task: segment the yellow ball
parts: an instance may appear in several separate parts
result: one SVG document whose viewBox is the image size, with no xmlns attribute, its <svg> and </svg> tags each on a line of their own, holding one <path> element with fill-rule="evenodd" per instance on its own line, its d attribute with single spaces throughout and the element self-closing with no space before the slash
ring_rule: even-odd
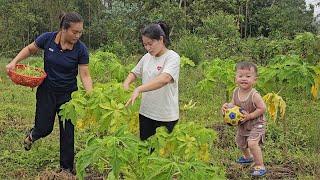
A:
<svg viewBox="0 0 320 180">
<path fill-rule="evenodd" d="M 224 122 L 229 125 L 233 126 L 237 126 L 242 119 L 243 119 L 242 108 L 241 108 L 238 106 L 234 106 L 232 107 L 227 109 L 224 115 Z"/>
</svg>

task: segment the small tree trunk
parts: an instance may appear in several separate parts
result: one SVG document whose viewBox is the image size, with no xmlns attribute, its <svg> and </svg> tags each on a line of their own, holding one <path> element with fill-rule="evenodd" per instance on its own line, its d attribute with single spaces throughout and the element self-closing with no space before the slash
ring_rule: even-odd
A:
<svg viewBox="0 0 320 180">
<path fill-rule="evenodd" d="M 91 46 L 91 2 L 89 2 L 89 27 L 88 42 L 88 47 L 90 50 Z"/>
<path fill-rule="evenodd" d="M 238 26 L 240 31 L 240 35 L 242 36 L 241 23 L 240 23 L 241 9 L 241 4 L 239 3 L 238 13 L 237 26 Z"/>
<path fill-rule="evenodd" d="M 249 12 L 248 8 L 249 0 L 246 1 L 245 14 L 245 22 L 244 33 L 244 37 L 247 38 L 247 34 L 248 24 L 248 10 Z"/>
</svg>

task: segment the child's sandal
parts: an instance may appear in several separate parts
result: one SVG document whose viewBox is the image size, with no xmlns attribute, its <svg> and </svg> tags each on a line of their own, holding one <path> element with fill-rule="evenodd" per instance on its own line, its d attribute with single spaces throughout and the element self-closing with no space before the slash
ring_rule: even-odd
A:
<svg viewBox="0 0 320 180">
<path fill-rule="evenodd" d="M 254 169 L 251 175 L 254 176 L 258 177 L 263 176 L 266 174 L 267 170 L 265 168 L 259 167 L 254 167 Z"/>
<path fill-rule="evenodd" d="M 246 158 L 242 156 L 236 161 L 236 162 L 240 164 L 251 164 L 253 162 L 253 158 L 252 157 L 250 158 Z"/>
</svg>

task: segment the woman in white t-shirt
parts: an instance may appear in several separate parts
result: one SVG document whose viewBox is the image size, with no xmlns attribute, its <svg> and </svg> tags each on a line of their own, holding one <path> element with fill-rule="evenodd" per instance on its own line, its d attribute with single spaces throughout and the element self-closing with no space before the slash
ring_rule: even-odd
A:
<svg viewBox="0 0 320 180">
<path fill-rule="evenodd" d="M 133 104 L 141 92 L 142 94 L 142 99 L 139 114 L 140 139 L 145 140 L 149 137 L 155 134 L 157 127 L 164 126 L 171 132 L 178 121 L 179 117 L 178 90 L 178 85 L 180 61 L 180 56 L 175 52 L 167 48 L 170 42 L 169 37 L 169 27 L 164 23 L 157 23 L 155 24 L 151 24 L 142 29 L 141 32 L 142 40 L 144 48 L 148 51 L 140 60 L 133 70 L 129 74 L 123 84 L 124 89 L 129 89 L 129 85 L 136 80 L 137 77 L 142 78 L 142 84 L 135 89 L 126 105 Z"/>
</svg>

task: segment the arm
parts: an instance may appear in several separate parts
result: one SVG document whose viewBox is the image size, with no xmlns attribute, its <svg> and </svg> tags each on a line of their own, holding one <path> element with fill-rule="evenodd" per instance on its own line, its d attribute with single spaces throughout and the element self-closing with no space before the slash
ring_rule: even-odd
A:
<svg viewBox="0 0 320 180">
<path fill-rule="evenodd" d="M 141 92 L 145 92 L 155 90 L 160 88 L 173 81 L 173 80 L 172 76 L 167 73 L 162 73 L 154 79 L 147 83 L 140 86 L 135 89 L 130 99 L 127 101 L 126 105 L 127 107 L 130 103 L 133 105 L 136 99 L 139 95 Z"/>
<path fill-rule="evenodd" d="M 25 59 L 31 55 L 32 54 L 36 54 L 34 53 L 38 52 L 39 48 L 35 45 L 35 42 L 32 43 L 22 49 L 14 59 L 7 65 L 6 64 L 6 69 L 8 73 L 10 71 L 8 70 L 13 70 L 15 69 L 15 65 L 19 62 Z"/>
<path fill-rule="evenodd" d="M 82 83 L 84 87 L 87 92 L 91 92 L 93 87 L 92 85 L 92 81 L 89 71 L 88 65 L 86 64 L 82 64 L 80 65 L 79 66 L 79 72 Z"/>
<path fill-rule="evenodd" d="M 135 81 L 137 77 L 134 73 L 130 72 L 127 77 L 123 84 L 123 88 L 126 90 L 128 90 L 131 83 Z"/>
<path fill-rule="evenodd" d="M 162 73 L 154 79 L 147 83 L 140 86 L 135 89 L 140 92 L 145 92 L 155 90 L 160 88 L 164 86 L 173 81 L 173 79 L 171 75 L 167 73 Z"/>
<path fill-rule="evenodd" d="M 224 115 L 227 109 L 231 107 L 228 106 L 236 104 L 234 102 L 234 94 L 236 90 L 236 88 L 233 92 L 231 101 L 228 103 L 227 102 L 222 105 L 221 110 L 222 114 Z"/>
<path fill-rule="evenodd" d="M 244 112 L 244 117 L 243 121 L 245 121 L 257 118 L 259 116 L 263 115 L 266 110 L 266 106 L 260 94 L 256 93 L 253 96 L 253 103 L 255 104 L 256 108 L 256 110 L 255 111 L 250 113 Z"/>
</svg>

